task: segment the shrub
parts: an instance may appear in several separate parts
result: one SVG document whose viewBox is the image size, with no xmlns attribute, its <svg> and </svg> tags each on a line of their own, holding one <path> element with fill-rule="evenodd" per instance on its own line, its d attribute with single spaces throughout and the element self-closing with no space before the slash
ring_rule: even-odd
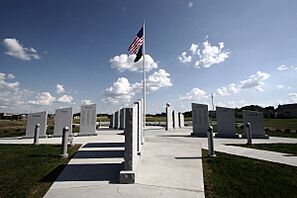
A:
<svg viewBox="0 0 297 198">
<path fill-rule="evenodd" d="M 292 131 L 289 129 L 285 129 L 284 132 L 289 133 Z"/>
</svg>

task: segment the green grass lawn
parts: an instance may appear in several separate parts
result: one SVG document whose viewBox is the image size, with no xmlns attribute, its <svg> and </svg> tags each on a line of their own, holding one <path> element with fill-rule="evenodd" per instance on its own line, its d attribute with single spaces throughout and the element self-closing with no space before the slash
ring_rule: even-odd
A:
<svg viewBox="0 0 297 198">
<path fill-rule="evenodd" d="M 61 145 L 0 145 L 0 165 L 1 169 L 0 180 L 0 197 L 43 197 L 53 182 L 62 170 L 69 160 L 67 159 L 62 159 L 59 155 L 61 152 Z M 78 149 L 81 145 L 76 145 L 69 148 L 69 153 L 71 157 Z"/>
<path fill-rule="evenodd" d="M 293 155 L 297 155 L 297 144 L 296 144 L 278 143 L 276 144 L 255 144 L 251 145 L 243 144 L 231 144 L 234 146 L 239 146 L 243 147 L 259 149 L 264 150 L 274 151 L 278 152 L 291 154 Z"/>
<path fill-rule="evenodd" d="M 270 136 L 283 137 L 293 138 L 297 138 L 297 133 L 295 132 L 278 131 L 275 130 L 267 130 L 269 131 L 264 132 Z"/>
<path fill-rule="evenodd" d="M 4 137 L 19 136 L 25 135 L 26 123 L 26 121 L 16 121 L 4 120 L 0 120 L 0 137 Z"/>
<path fill-rule="evenodd" d="M 207 151 L 203 149 L 203 169 L 205 189 L 206 197 L 232 197 L 236 198 L 251 197 L 297 197 L 297 167 L 290 166 L 273 163 L 225 154 L 217 152 L 215 158 L 211 158 L 207 156 Z"/>
</svg>

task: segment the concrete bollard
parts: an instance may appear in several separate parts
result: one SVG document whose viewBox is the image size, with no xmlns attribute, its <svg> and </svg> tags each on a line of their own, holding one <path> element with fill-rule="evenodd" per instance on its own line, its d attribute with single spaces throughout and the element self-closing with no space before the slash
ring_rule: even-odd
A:
<svg viewBox="0 0 297 198">
<path fill-rule="evenodd" d="M 39 139 L 40 129 L 40 125 L 38 122 L 35 126 L 34 141 L 34 145 L 38 145 L 39 143 Z"/>
<path fill-rule="evenodd" d="M 209 126 L 207 135 L 208 137 L 208 155 L 211 157 L 215 157 L 214 145 L 213 132 L 213 127 L 211 126 Z"/>
<path fill-rule="evenodd" d="M 249 123 L 247 123 L 246 126 L 247 142 L 248 145 L 252 145 L 252 133 L 251 124 Z"/>
<path fill-rule="evenodd" d="M 69 126 L 68 128 L 67 126 L 63 128 L 62 141 L 62 152 L 61 156 L 64 158 L 67 158 L 68 156 L 67 150 L 68 146 L 68 136 Z"/>
</svg>

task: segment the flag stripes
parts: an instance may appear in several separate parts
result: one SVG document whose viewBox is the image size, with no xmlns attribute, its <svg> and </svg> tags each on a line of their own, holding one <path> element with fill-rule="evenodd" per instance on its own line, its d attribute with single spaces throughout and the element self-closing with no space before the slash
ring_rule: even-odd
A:
<svg viewBox="0 0 297 198">
<path fill-rule="evenodd" d="M 136 37 L 133 42 L 129 47 L 129 51 L 133 54 L 137 54 L 139 48 L 143 43 L 144 39 L 142 38 L 140 38 Z"/>
<path fill-rule="evenodd" d="M 144 41 L 143 32 L 143 28 L 141 28 L 136 37 L 133 41 L 131 45 L 130 45 L 128 49 L 131 53 L 136 54 L 137 54 L 138 51 L 140 47 L 140 45 L 141 47 Z"/>
</svg>

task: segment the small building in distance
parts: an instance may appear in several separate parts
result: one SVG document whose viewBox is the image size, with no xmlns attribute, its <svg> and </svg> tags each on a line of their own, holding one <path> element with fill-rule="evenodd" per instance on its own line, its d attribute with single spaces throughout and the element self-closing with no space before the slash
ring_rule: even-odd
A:
<svg viewBox="0 0 297 198">
<path fill-rule="evenodd" d="M 293 103 L 295 104 L 290 104 L 278 105 L 276 114 L 276 118 L 297 118 L 297 103 Z"/>
<path fill-rule="evenodd" d="M 6 113 L 0 113 L 0 119 L 3 120 L 26 120 L 27 118 L 27 114 L 22 114 Z"/>
<path fill-rule="evenodd" d="M 13 118 L 14 114 L 12 113 L 0 113 L 0 119 L 5 120 L 13 120 Z"/>
</svg>

